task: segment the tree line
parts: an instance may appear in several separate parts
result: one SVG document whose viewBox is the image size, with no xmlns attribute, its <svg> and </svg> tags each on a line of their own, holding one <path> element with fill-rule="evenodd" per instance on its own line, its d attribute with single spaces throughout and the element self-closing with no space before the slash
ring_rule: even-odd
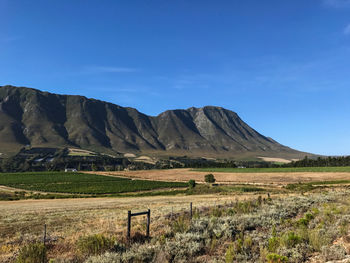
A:
<svg viewBox="0 0 350 263">
<path fill-rule="evenodd" d="M 326 157 L 319 157 L 315 159 L 305 156 L 302 160 L 294 161 L 290 163 L 282 165 L 284 167 L 333 167 L 350 166 L 350 156 L 346 156 L 330 157 L 332 156 Z"/>
</svg>

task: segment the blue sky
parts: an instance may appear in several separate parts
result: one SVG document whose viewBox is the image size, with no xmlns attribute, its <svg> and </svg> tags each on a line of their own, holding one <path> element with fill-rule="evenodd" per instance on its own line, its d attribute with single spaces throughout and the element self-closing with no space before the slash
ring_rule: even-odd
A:
<svg viewBox="0 0 350 263">
<path fill-rule="evenodd" d="M 0 0 L 0 85 L 8 84 L 29 87 L 62 94 L 78 94 L 136 108 L 145 114 L 156 115 L 165 110 L 213 105 L 225 107 L 238 113 L 244 121 L 263 134 L 291 147 L 308 152 L 329 155 L 350 155 L 350 0 L 265 0 L 223 0 L 219 1 L 199 0 L 136 0 L 132 1 L 102 0 L 98 1 L 86 0 Z"/>
</svg>

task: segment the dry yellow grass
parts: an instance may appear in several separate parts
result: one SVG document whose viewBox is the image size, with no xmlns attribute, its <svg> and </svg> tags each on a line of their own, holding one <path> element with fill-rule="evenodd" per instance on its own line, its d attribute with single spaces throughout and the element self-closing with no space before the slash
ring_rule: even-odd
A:
<svg viewBox="0 0 350 263">
<path fill-rule="evenodd" d="M 69 148 L 69 155 L 72 156 L 86 156 L 95 155 L 96 153 L 89 151 L 81 149 L 73 148 Z"/>
<path fill-rule="evenodd" d="M 281 158 L 265 157 L 257 157 L 265 161 L 270 162 L 286 163 L 290 163 L 292 161 L 287 159 Z"/>
<path fill-rule="evenodd" d="M 240 199 L 257 198 L 257 194 L 210 195 L 187 196 L 183 195 L 173 196 L 110 198 L 67 199 L 43 200 L 0 201 L 0 262 L 4 262 L 14 255 L 20 246 L 32 240 L 38 240 L 42 237 L 43 225 L 47 223 L 48 236 L 57 240 L 54 250 L 50 250 L 53 256 L 60 255 L 71 260 L 74 256 L 76 240 L 83 235 L 99 233 L 121 237 L 125 236 L 127 210 L 139 211 L 151 209 L 151 234 L 156 235 L 164 228 L 164 217 L 173 211 L 174 213 L 189 209 L 189 202 L 193 202 L 194 207 L 211 206 Z M 215 177 L 219 183 L 238 183 L 273 184 L 278 186 L 303 181 L 344 180 L 350 180 L 350 173 L 226 173 L 214 173 Z M 192 178 L 199 182 L 203 182 L 204 176 L 207 172 L 192 171 L 188 169 L 173 169 L 171 170 L 129 171 L 115 172 L 99 172 L 104 175 L 114 176 L 121 175 L 133 178 L 172 181 L 187 181 Z M 133 231 L 144 231 L 144 218 L 140 217 L 133 221 Z M 13 189 L 2 188 L 2 190 L 12 191 Z"/>
<path fill-rule="evenodd" d="M 151 209 L 151 234 L 155 234 L 159 229 L 163 229 L 165 225 L 160 225 L 164 221 L 164 217 L 173 211 L 174 213 L 187 210 L 189 209 L 189 202 L 193 202 L 194 207 L 211 206 L 242 199 L 256 198 L 255 194 L 246 194 L 242 195 L 211 195 L 189 196 L 167 196 L 120 198 L 99 198 L 77 199 L 35 200 L 5 201 L 0 201 L 0 262 L 4 262 L 14 254 L 20 246 L 30 241 L 37 240 L 41 240 L 43 231 L 44 224 L 47 224 L 48 237 L 56 239 L 56 246 L 58 251 L 55 250 L 49 253 L 57 253 L 66 258 L 73 258 L 72 251 L 76 251 L 75 247 L 76 241 L 80 236 L 98 233 L 102 233 L 106 235 L 112 235 L 121 237 L 125 236 L 127 211 L 143 211 L 147 209 Z M 144 231 L 144 217 L 133 218 L 133 231 Z"/>
<path fill-rule="evenodd" d="M 285 185 L 291 183 L 333 180 L 350 180 L 350 173 L 342 172 L 333 173 L 331 172 L 325 172 L 319 173 L 315 172 L 273 173 L 235 173 L 213 172 L 217 183 L 236 183 L 259 184 L 264 184 Z M 121 175 L 136 179 L 157 180 L 179 182 L 186 182 L 192 178 L 198 182 L 204 182 L 204 175 L 209 172 L 192 171 L 191 169 L 170 169 L 168 170 L 150 170 L 128 171 L 104 172 L 91 172 L 99 174 L 113 176 Z"/>
</svg>

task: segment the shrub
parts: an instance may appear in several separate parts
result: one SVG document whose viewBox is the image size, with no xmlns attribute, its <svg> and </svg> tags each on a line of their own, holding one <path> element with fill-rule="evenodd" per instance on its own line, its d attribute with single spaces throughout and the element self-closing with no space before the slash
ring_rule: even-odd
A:
<svg viewBox="0 0 350 263">
<path fill-rule="evenodd" d="M 188 260 L 205 252 L 205 241 L 210 237 L 206 234 L 192 233 L 177 233 L 173 240 L 167 241 L 164 247 L 163 251 L 172 259 L 171 262 L 179 262 L 190 261 Z"/>
<path fill-rule="evenodd" d="M 308 226 L 309 222 L 306 218 L 302 218 L 297 221 L 297 225 L 304 227 Z"/>
<path fill-rule="evenodd" d="M 197 185 L 196 184 L 195 180 L 192 180 L 192 179 L 188 181 L 188 184 L 189 188 L 193 188 Z"/>
<path fill-rule="evenodd" d="M 322 247 L 327 245 L 331 242 L 331 238 L 326 235 L 325 231 L 323 231 L 319 229 L 315 229 L 310 231 L 309 232 L 309 243 L 311 247 L 314 251 L 321 251 L 321 249 Z"/>
<path fill-rule="evenodd" d="M 82 237 L 78 240 L 78 244 L 77 244 L 80 251 L 84 254 L 91 255 L 95 255 L 100 254 L 104 252 L 113 248 L 115 242 L 111 239 L 104 236 L 100 234 L 96 234 L 94 235 L 93 235 Z"/>
<path fill-rule="evenodd" d="M 304 218 L 310 222 L 313 218 L 314 219 L 315 216 L 314 215 L 310 213 L 306 213 L 304 217 L 306 217 Z"/>
<path fill-rule="evenodd" d="M 344 220 L 340 222 L 340 226 L 339 230 L 341 235 L 344 236 L 346 236 L 348 232 L 349 224 L 347 220 Z"/>
<path fill-rule="evenodd" d="M 253 245 L 253 241 L 251 237 L 249 236 L 245 238 L 243 244 L 244 248 L 248 250 L 250 250 Z"/>
<path fill-rule="evenodd" d="M 271 237 L 268 241 L 268 251 L 271 252 L 276 252 L 278 248 L 280 243 L 280 239 L 277 237 Z"/>
<path fill-rule="evenodd" d="M 288 262 L 288 258 L 284 256 L 283 256 L 273 253 L 267 255 L 267 259 L 266 257 L 268 263 L 281 263 Z"/>
<path fill-rule="evenodd" d="M 236 251 L 235 246 L 232 242 L 227 249 L 226 252 L 225 257 L 225 261 L 226 263 L 230 263 L 233 262 L 236 256 Z"/>
<path fill-rule="evenodd" d="M 216 180 L 213 174 L 208 174 L 206 175 L 205 176 L 205 182 L 208 183 L 215 183 Z"/>
<path fill-rule="evenodd" d="M 151 262 L 154 257 L 156 252 L 156 248 L 155 246 L 148 243 L 146 243 L 142 245 L 136 244 L 130 248 L 126 253 L 121 254 L 121 258 L 122 258 L 121 262 Z"/>
<path fill-rule="evenodd" d="M 122 260 L 120 254 L 107 252 L 105 254 L 96 256 L 92 256 L 85 261 L 85 263 L 118 263 L 122 262 Z"/>
<path fill-rule="evenodd" d="M 297 225 L 304 227 L 308 226 L 311 220 L 314 219 L 314 215 L 310 213 L 306 213 L 303 218 L 302 218 L 297 221 Z"/>
<path fill-rule="evenodd" d="M 219 208 L 216 207 L 212 209 L 211 214 L 213 217 L 221 217 L 223 213 L 223 210 Z"/>
<path fill-rule="evenodd" d="M 177 233 L 179 232 L 182 233 L 188 230 L 189 226 L 189 222 L 188 221 L 185 217 L 186 216 L 179 216 L 177 219 L 172 222 L 171 226 L 172 232 Z"/>
<path fill-rule="evenodd" d="M 209 243 L 208 252 L 211 256 L 214 252 L 217 246 L 217 238 L 215 237 L 211 239 Z"/>
<path fill-rule="evenodd" d="M 46 248 L 44 244 L 38 243 L 33 243 L 35 244 L 30 244 L 22 248 L 19 253 L 16 263 L 38 263 L 47 262 L 47 252 Z"/>
<path fill-rule="evenodd" d="M 343 246 L 338 245 L 334 245 L 330 247 L 325 246 L 321 248 L 322 254 L 322 255 L 326 261 L 340 260 L 344 259 L 346 255 L 346 251 Z"/>
<path fill-rule="evenodd" d="M 281 241 L 284 246 L 288 248 L 294 247 L 296 245 L 301 242 L 301 237 L 296 234 L 295 233 L 291 231 L 282 236 L 282 240 Z"/>
</svg>

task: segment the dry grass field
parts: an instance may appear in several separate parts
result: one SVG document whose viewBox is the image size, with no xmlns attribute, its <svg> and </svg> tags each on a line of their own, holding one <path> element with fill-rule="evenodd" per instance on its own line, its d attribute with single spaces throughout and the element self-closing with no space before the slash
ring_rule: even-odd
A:
<svg viewBox="0 0 350 263">
<path fill-rule="evenodd" d="M 215 232 L 230 233 L 230 224 L 237 224 L 237 231 L 241 231 L 241 224 L 247 224 L 247 244 L 257 249 L 256 254 L 259 258 L 242 250 L 233 250 L 235 257 L 254 262 L 265 262 L 267 255 L 275 251 L 286 256 L 293 249 L 298 249 L 290 255 L 290 262 L 305 262 L 298 259 L 299 255 L 309 255 L 313 250 L 320 258 L 331 258 L 333 251 L 323 251 L 319 245 L 313 243 L 313 237 L 322 225 L 322 231 L 329 231 L 329 235 L 323 244 L 327 244 L 335 238 L 347 238 L 348 228 L 347 217 L 350 213 L 348 206 L 350 202 L 342 192 L 349 191 L 346 186 L 323 186 L 306 193 L 283 189 L 286 184 L 302 182 L 337 180 L 350 180 L 350 173 L 339 172 L 335 173 L 235 173 L 213 172 L 218 184 L 261 184 L 266 191 L 249 193 L 239 192 L 193 195 L 177 194 L 179 195 L 111 198 L 89 198 L 38 200 L 0 201 L 0 262 L 14 262 L 21 248 L 27 244 L 42 240 L 44 223 L 47 227 L 48 257 L 66 260 L 54 262 L 83 262 L 87 258 L 79 252 L 78 243 L 81 237 L 97 234 L 115 238 L 120 242 L 125 242 L 127 211 L 140 212 L 151 208 L 151 235 L 157 247 L 163 249 L 163 244 L 174 245 L 178 237 L 189 238 L 194 242 L 199 242 L 196 238 L 204 233 L 194 235 L 188 228 L 181 230 L 182 227 L 190 227 L 191 223 L 181 221 L 181 215 L 189 211 L 189 203 L 192 202 L 195 209 L 203 210 L 208 209 L 209 213 L 201 216 L 193 222 L 210 222 L 208 226 Z M 102 172 L 97 173 L 110 176 L 123 176 L 140 179 L 185 182 L 192 179 L 202 183 L 207 172 L 195 171 L 187 169 Z M 192 256 L 183 255 L 188 258 L 197 257 L 199 261 L 208 262 L 209 258 L 224 259 L 231 247 L 241 242 L 238 236 L 232 239 L 219 235 L 203 241 L 210 242 Z M 298 223 L 306 211 L 311 211 L 313 223 L 309 227 L 309 236 L 301 236 L 306 227 Z M 278 246 L 275 250 L 270 249 L 266 237 L 271 237 L 271 224 L 277 224 Z M 145 233 L 145 217 L 133 218 L 132 233 Z M 286 242 L 291 238 L 295 238 L 301 244 L 298 234 L 308 244 L 309 248 L 291 247 Z M 152 251 L 154 243 L 134 247 L 141 250 L 136 252 L 132 249 L 126 253 L 143 257 L 142 248 L 150 246 L 146 251 Z M 260 235 L 250 231 L 250 224 L 257 224 Z M 286 230 L 295 232 L 297 237 L 285 236 Z M 170 214 L 175 215 L 175 223 L 171 223 L 168 219 Z M 14 189 L 3 187 L 2 191 L 12 191 Z M 333 206 L 328 205 L 329 201 L 338 202 Z M 102 262 L 99 257 L 90 262 Z M 169 254 L 173 249 L 166 247 Z M 153 262 L 167 262 L 161 259 Z M 345 206 L 340 211 L 338 205 Z M 325 194 L 329 190 L 329 199 Z M 320 208 L 320 213 L 313 209 Z M 201 240 L 197 245 L 204 245 Z M 190 251 L 191 247 L 182 249 Z M 253 236 L 253 242 L 248 238 Z M 339 254 L 339 259 L 344 254 Z M 342 226 L 341 236 L 339 232 Z M 316 262 L 326 262 L 321 260 Z"/>
<path fill-rule="evenodd" d="M 324 172 L 320 173 L 314 172 L 296 172 L 292 173 L 288 172 L 283 173 L 237 173 L 213 172 L 217 183 L 224 184 L 240 183 L 251 184 L 261 184 L 284 185 L 292 183 L 317 181 L 340 180 L 350 180 L 350 173 L 346 172 Z M 123 171 L 111 172 L 90 172 L 90 173 L 113 176 L 123 175 L 124 176 L 136 179 L 152 180 L 156 180 L 176 182 L 186 182 L 193 178 L 197 182 L 204 182 L 204 175 L 209 172 L 195 171 L 186 168 L 184 169 L 154 170 Z"/>
<path fill-rule="evenodd" d="M 290 160 L 282 158 L 265 157 L 264 157 L 257 157 L 265 161 L 270 162 L 285 163 L 290 163 L 292 161 L 296 161 L 300 159 L 294 159 Z"/>
<path fill-rule="evenodd" d="M 239 200 L 255 198 L 254 194 L 241 194 L 235 196 L 223 195 L 175 196 L 162 196 L 135 198 L 97 198 L 41 200 L 0 201 L 0 262 L 8 262 L 15 254 L 18 248 L 28 243 L 42 239 L 44 224 L 47 224 L 47 228 L 48 238 L 56 241 L 55 250 L 51 251 L 52 256 L 59 254 L 64 258 L 71 259 L 75 257 L 74 249 L 76 242 L 80 236 L 93 234 L 118 235 L 120 239 L 125 236 L 126 230 L 126 225 L 127 211 L 131 210 L 135 212 L 151 209 L 151 216 L 152 220 L 151 229 L 151 234 L 155 236 L 162 226 L 158 225 L 163 221 L 165 217 L 172 213 L 180 213 L 189 209 L 189 202 L 193 202 L 193 207 L 211 206 L 218 205 Z M 144 218 L 134 218 L 132 231 L 137 231 L 144 232 Z"/>
</svg>

